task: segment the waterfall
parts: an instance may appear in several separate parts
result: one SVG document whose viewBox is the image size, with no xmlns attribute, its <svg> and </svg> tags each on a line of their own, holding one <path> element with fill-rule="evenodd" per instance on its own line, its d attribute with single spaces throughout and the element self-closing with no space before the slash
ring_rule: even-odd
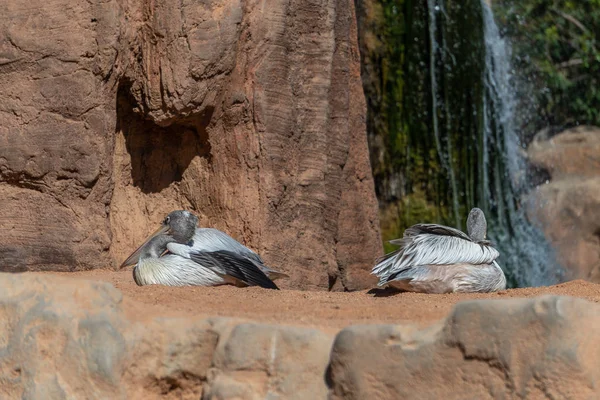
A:
<svg viewBox="0 0 600 400">
<path fill-rule="evenodd" d="M 510 286 L 537 286 L 553 284 L 561 280 L 562 268 L 557 264 L 551 247 L 542 233 L 529 222 L 519 202 L 529 189 L 521 142 L 521 119 L 533 115 L 517 105 L 517 92 L 524 92 L 524 87 L 516 85 L 511 63 L 510 47 L 499 32 L 488 0 L 435 0 L 403 2 L 399 1 L 383 2 L 388 30 L 381 30 L 386 40 L 385 53 L 369 52 L 362 55 L 370 61 L 370 68 L 381 67 L 379 89 L 375 79 L 368 80 L 377 109 L 369 108 L 371 136 L 378 137 L 376 149 L 384 142 L 387 148 L 385 156 L 378 159 L 378 181 L 378 194 L 385 193 L 380 200 L 385 217 L 384 240 L 395 239 L 409 226 L 422 222 L 441 223 L 463 229 L 469 210 L 473 207 L 483 208 L 488 220 L 489 236 L 500 252 L 499 263 L 505 271 Z"/>
<path fill-rule="evenodd" d="M 490 219 L 490 238 L 496 243 L 501 255 L 498 261 L 504 268 L 508 277 L 519 286 L 539 286 L 557 283 L 562 275 L 562 269 L 555 259 L 552 249 L 541 232 L 529 223 L 522 208 L 518 207 L 519 198 L 528 188 L 525 178 L 525 161 L 520 152 L 521 145 L 516 126 L 517 102 L 511 60 L 510 46 L 500 34 L 491 9 L 486 0 L 481 0 L 483 16 L 485 59 L 485 64 L 483 80 L 485 88 L 483 111 L 483 152 L 480 181 L 482 197 L 482 207 Z"/>
<path fill-rule="evenodd" d="M 443 152 L 441 140 L 438 114 L 439 110 L 438 99 L 440 95 L 438 90 L 437 67 L 436 61 L 439 56 L 440 47 L 437 42 L 437 27 L 438 23 L 437 16 L 437 12 L 443 12 L 442 6 L 438 5 L 436 0 L 428 0 L 429 21 L 430 63 L 430 72 L 432 111 L 433 132 L 437 151 L 440 158 L 441 165 L 449 176 L 452 201 L 452 213 L 455 225 L 460 226 L 458 192 L 455 174 L 451 159 L 452 155 L 451 148 L 451 142 L 449 139 L 446 144 L 447 149 Z M 441 48 L 442 52 L 441 56 L 442 60 L 442 65 L 445 60 L 446 49 L 445 42 Z"/>
</svg>

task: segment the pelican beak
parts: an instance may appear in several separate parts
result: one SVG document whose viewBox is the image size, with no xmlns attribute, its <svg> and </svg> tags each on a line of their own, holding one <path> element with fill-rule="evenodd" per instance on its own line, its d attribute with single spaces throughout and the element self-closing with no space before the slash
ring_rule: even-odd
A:
<svg viewBox="0 0 600 400">
<path fill-rule="evenodd" d="M 161 234 L 163 234 L 169 231 L 169 226 L 161 225 L 157 230 L 147 237 L 143 244 L 138 247 L 120 266 L 119 269 L 121 269 L 127 266 L 137 264 L 142 248 L 153 238 Z"/>
</svg>

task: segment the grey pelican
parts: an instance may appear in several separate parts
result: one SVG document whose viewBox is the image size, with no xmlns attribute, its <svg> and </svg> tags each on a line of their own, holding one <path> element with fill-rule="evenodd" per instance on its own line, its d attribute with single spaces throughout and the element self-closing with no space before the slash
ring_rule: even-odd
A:
<svg viewBox="0 0 600 400">
<path fill-rule="evenodd" d="M 187 211 L 177 210 L 167 215 L 158 229 L 146 239 L 142 245 L 137 249 L 121 264 L 120 268 L 137 263 L 133 270 L 134 280 L 138 285 L 159 284 L 170 286 L 213 286 L 227 284 L 239 286 L 260 286 L 265 288 L 278 289 L 273 280 L 288 276 L 283 273 L 268 268 L 257 254 L 223 232 L 213 228 L 198 228 L 198 217 Z"/>
<path fill-rule="evenodd" d="M 506 289 L 506 279 L 504 273 L 495 260 L 500 254 L 486 238 L 487 224 L 483 210 L 474 207 L 470 212 L 467 221 L 467 229 L 468 235 L 457 229 L 437 224 L 416 224 L 405 230 L 403 238 L 390 241 L 391 244 L 400 245 L 399 249 L 380 258 L 371 272 L 379 278 L 378 286 L 388 285 L 394 288 L 406 291 L 429 293 L 473 292 L 490 292 Z"/>
</svg>

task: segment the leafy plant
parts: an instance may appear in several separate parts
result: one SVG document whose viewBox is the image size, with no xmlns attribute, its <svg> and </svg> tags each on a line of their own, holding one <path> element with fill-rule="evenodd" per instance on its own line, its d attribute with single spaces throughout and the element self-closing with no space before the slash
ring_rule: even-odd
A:
<svg viewBox="0 0 600 400">
<path fill-rule="evenodd" d="M 503 0 L 493 2 L 495 13 L 500 25 L 504 26 L 506 33 L 512 40 L 515 64 L 521 76 L 529 77 L 532 83 L 538 108 L 542 118 L 537 123 L 537 129 L 545 125 L 564 127 L 582 124 L 600 125 L 600 0 Z"/>
</svg>

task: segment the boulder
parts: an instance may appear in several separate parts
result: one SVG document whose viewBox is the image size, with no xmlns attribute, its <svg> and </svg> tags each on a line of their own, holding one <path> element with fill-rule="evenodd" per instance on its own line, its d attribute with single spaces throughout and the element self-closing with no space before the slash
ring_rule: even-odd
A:
<svg viewBox="0 0 600 400">
<path fill-rule="evenodd" d="M 345 328 L 334 337 L 317 329 L 267 324 L 228 318 L 185 318 L 159 317 L 120 293 L 111 284 L 45 275 L 24 275 L 2 273 L 0 277 L 0 399 L 171 399 L 236 400 L 245 399 L 459 399 L 554 398 L 569 399 L 596 398 L 600 393 L 600 373 L 596 367 L 600 359 L 600 350 L 596 344 L 600 329 L 600 307 L 587 301 L 570 297 L 547 296 L 530 299 L 476 300 L 458 303 L 446 319 L 426 328 L 407 325 L 358 325 Z"/>
<path fill-rule="evenodd" d="M 0 270 L 86 269 L 118 265 L 171 210 L 183 208 L 197 212 L 203 226 L 220 228 L 260 253 L 268 264 L 291 275 L 281 286 L 308 289 L 354 290 L 374 283 L 369 271 L 375 258 L 381 254 L 377 209 L 367 147 L 364 96 L 362 90 L 353 0 L 320 0 L 307 3 L 277 0 L 268 4 L 230 0 L 189 2 L 126 0 L 36 0 L 26 3 L 10 0 L 0 4 L 0 178 L 0 195 L 6 200 L 0 212 L 0 227 L 5 233 L 0 256 Z"/>
<path fill-rule="evenodd" d="M 328 392 L 325 382 L 326 369 L 329 361 L 329 354 L 333 338 L 315 330 L 247 323 L 234 326 L 227 338 L 221 341 L 217 349 L 207 385 L 208 389 L 203 399 L 210 400 L 237 398 L 246 399 L 288 399 L 292 400 L 315 399 L 327 399 Z"/>
<path fill-rule="evenodd" d="M 108 283 L 44 276 L 0 274 L 0 399 L 137 399 L 160 398 L 185 399 L 212 399 L 261 398 L 284 399 L 327 398 L 327 389 L 324 379 L 333 337 L 314 329 L 266 325 L 225 318 L 197 319 L 135 317 L 124 312 L 121 293 Z"/>
<path fill-rule="evenodd" d="M 575 176 L 582 178 L 594 178 L 600 176 L 600 128 L 591 126 L 581 126 L 569 129 L 551 137 L 542 132 L 536 136 L 527 148 L 527 158 L 532 165 L 538 168 L 546 170 L 550 175 L 552 180 L 559 180 L 571 178 Z"/>
<path fill-rule="evenodd" d="M 600 328 L 600 309 L 586 301 L 574 298 L 545 296 L 536 299 L 482 300 L 459 303 L 445 321 L 423 330 L 408 326 L 353 326 L 345 329 L 336 336 L 331 355 L 331 399 L 420 399 L 468 399 L 548 398 L 577 399 L 596 398 L 600 393 L 600 374 L 596 367 L 600 355 L 600 351 L 596 343 Z"/>
<path fill-rule="evenodd" d="M 127 324 L 120 310 L 122 294 L 109 284 L 88 281 L 0 274 L 0 383 L 0 397 L 4 399 L 45 399 L 84 398 L 90 399 L 123 398 L 121 382 L 126 354 L 129 347 L 125 331 Z"/>
<path fill-rule="evenodd" d="M 548 172 L 549 180 L 533 189 L 525 198 L 524 203 L 529 219 L 539 226 L 557 253 L 559 261 L 566 269 L 567 277 L 574 279 L 580 278 L 600 283 L 600 218 L 597 211 L 600 206 L 600 129 L 592 127 L 580 127 L 568 130 L 550 138 L 538 135 L 530 145 L 527 152 L 529 161 L 533 168 Z"/>
</svg>

